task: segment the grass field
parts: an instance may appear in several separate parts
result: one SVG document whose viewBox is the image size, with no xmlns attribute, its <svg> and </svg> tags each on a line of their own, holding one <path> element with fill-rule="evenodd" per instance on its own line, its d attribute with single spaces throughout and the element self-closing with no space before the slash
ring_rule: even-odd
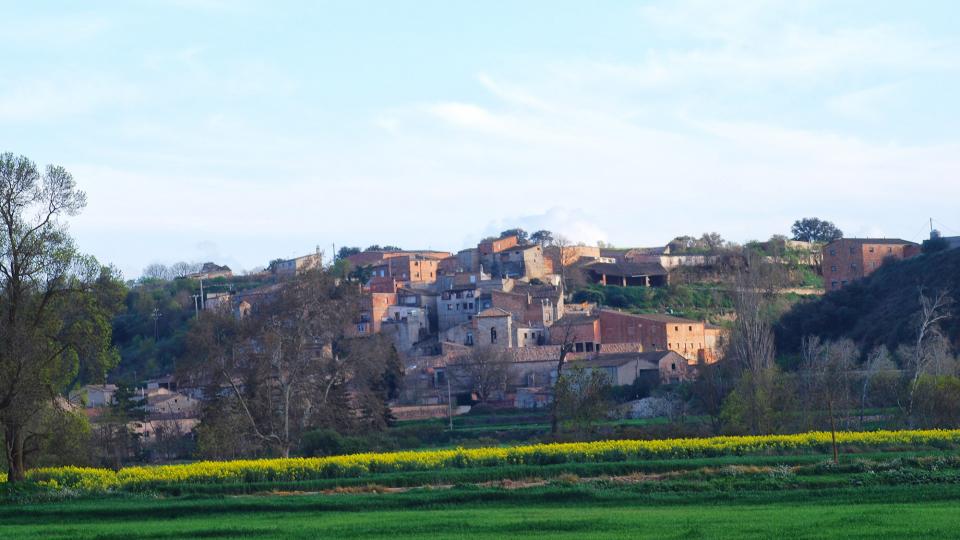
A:
<svg viewBox="0 0 960 540">
<path fill-rule="evenodd" d="M 0 538 L 281 538 L 508 538 L 512 537 L 595 538 L 876 538 L 951 538 L 960 530 L 959 486 L 891 486 L 874 489 L 848 488 L 813 491 L 744 492 L 735 494 L 642 494 L 626 488 L 598 488 L 573 485 L 510 490 L 461 488 L 442 491 L 413 491 L 396 494 L 265 496 L 182 499 L 111 499 L 0 507 Z"/>
<path fill-rule="evenodd" d="M 396 454 L 372 454 L 313 460 L 274 460 L 196 464 L 120 471 L 63 468 L 37 472 L 24 484 L 0 484 L 0 538 L 447 538 L 555 537 L 560 538 L 940 538 L 958 537 L 960 522 L 960 458 L 956 431 L 918 432 L 843 433 L 846 444 L 839 464 L 834 464 L 822 434 L 592 443 Z"/>
</svg>

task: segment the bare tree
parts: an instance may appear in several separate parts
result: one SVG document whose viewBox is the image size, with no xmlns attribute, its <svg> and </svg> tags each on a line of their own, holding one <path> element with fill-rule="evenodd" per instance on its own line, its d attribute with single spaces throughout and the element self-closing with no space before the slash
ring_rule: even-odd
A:
<svg viewBox="0 0 960 540">
<path fill-rule="evenodd" d="M 166 265 L 159 263 L 154 263 L 147 266 L 142 272 L 141 279 L 166 280 L 170 279 L 171 273 L 170 269 Z"/>
<path fill-rule="evenodd" d="M 201 266 L 197 263 L 189 263 L 182 261 L 170 265 L 168 274 L 174 278 L 183 278 L 198 271 Z"/>
<path fill-rule="evenodd" d="M 745 266 L 737 269 L 733 297 L 736 316 L 729 344 L 730 354 L 741 370 L 741 378 L 746 382 L 744 386 L 745 414 L 751 434 L 759 434 L 768 414 L 766 403 L 773 390 L 775 370 L 773 364 L 775 350 L 772 324 L 777 314 L 774 299 L 783 282 L 780 269 L 762 260 L 750 251 L 745 251 Z"/>
<path fill-rule="evenodd" d="M 928 296 L 921 286 L 919 292 L 919 309 L 916 320 L 916 339 L 913 346 L 913 354 L 910 367 L 912 375 L 909 387 L 906 414 L 910 419 L 913 415 L 915 395 L 920 377 L 931 368 L 931 365 L 937 357 L 931 349 L 931 344 L 940 342 L 940 323 L 952 316 L 951 308 L 953 301 L 947 290 L 940 290 Z"/>
<path fill-rule="evenodd" d="M 803 340 L 802 348 L 805 374 L 811 381 L 809 397 L 820 413 L 822 407 L 826 404 L 832 443 L 834 463 L 838 463 L 838 448 L 836 440 L 837 422 L 837 411 L 846 409 L 850 403 L 850 374 L 858 353 L 855 343 L 851 340 L 845 339 L 830 343 L 823 343 L 816 337 L 808 337 Z"/>
<path fill-rule="evenodd" d="M 554 382 L 554 398 L 551 404 L 551 434 L 555 435 L 559 429 L 559 405 L 556 396 L 556 386 L 563 374 L 563 370 L 568 353 L 574 350 L 576 334 L 575 326 L 572 319 L 568 317 L 567 320 L 561 319 L 551 326 L 550 331 L 551 337 L 558 336 L 560 339 L 556 372 L 556 379 Z M 555 338 L 551 341 L 557 341 Z"/>
<path fill-rule="evenodd" d="M 475 346 L 469 353 L 458 358 L 450 366 L 449 374 L 459 385 L 470 388 L 480 402 L 486 402 L 499 392 L 505 391 L 508 383 L 512 367 L 512 360 L 505 350 L 488 346 Z"/>
<path fill-rule="evenodd" d="M 863 366 L 860 396 L 860 411 L 859 420 L 860 428 L 863 428 L 866 406 L 871 386 L 879 375 L 885 372 L 893 372 L 896 368 L 889 351 L 885 346 L 881 345 L 873 349 L 869 354 Z"/>
<path fill-rule="evenodd" d="M 365 420 L 367 426 L 381 427 L 385 424 L 388 373 L 396 356 L 388 339 L 379 336 L 352 338 L 344 332 L 357 321 L 359 300 L 356 286 L 339 280 L 326 270 L 314 269 L 284 284 L 272 298 L 264 300 L 253 313 L 237 322 L 227 314 L 214 314 L 197 322 L 188 342 L 188 349 L 215 382 L 229 389 L 238 412 L 245 420 L 254 438 L 283 456 L 288 456 L 305 430 L 321 427 L 346 430 Z"/>
</svg>

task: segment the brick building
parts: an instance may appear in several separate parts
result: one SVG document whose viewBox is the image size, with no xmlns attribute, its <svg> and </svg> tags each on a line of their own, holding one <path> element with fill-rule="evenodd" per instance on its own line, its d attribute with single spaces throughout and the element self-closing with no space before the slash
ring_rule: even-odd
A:
<svg viewBox="0 0 960 540">
<path fill-rule="evenodd" d="M 876 270 L 888 259 L 904 259 L 920 254 L 920 246 L 916 243 L 898 239 L 843 238 L 830 243 L 824 248 L 822 265 L 825 290 L 837 290 L 851 282 L 861 279 Z"/>
<path fill-rule="evenodd" d="M 605 344 L 642 342 L 645 351 L 674 351 L 693 363 L 699 362 L 712 363 L 717 360 L 719 351 L 713 347 L 720 341 L 721 329 L 707 325 L 703 322 L 659 314 L 631 314 L 610 310 L 601 310 L 599 315 L 601 343 Z"/>
</svg>

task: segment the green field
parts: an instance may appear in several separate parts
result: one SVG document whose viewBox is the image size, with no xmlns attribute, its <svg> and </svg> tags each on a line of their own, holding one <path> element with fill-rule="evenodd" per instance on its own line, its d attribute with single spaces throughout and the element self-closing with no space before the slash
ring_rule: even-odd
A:
<svg viewBox="0 0 960 540">
<path fill-rule="evenodd" d="M 825 454 L 728 456 L 612 462 L 506 466 L 369 474 L 362 477 L 243 485 L 181 484 L 146 493 L 85 494 L 7 486 L 0 503 L 0 538 L 387 538 L 495 538 L 551 536 L 557 538 L 875 538 L 955 538 L 960 530 L 960 460 L 955 451 L 926 448 L 869 452 L 846 456 L 835 466 Z"/>
<path fill-rule="evenodd" d="M 960 487 L 919 485 L 815 490 L 757 491 L 730 493 L 640 493 L 628 488 L 575 485 L 507 490 L 502 488 L 458 488 L 446 490 L 417 490 L 396 494 L 272 495 L 184 499 L 137 499 L 121 498 L 0 507 L 0 538 L 280 538 L 494 538 L 550 536 L 556 538 L 832 538 L 942 538 L 955 537 L 960 529 Z"/>
</svg>

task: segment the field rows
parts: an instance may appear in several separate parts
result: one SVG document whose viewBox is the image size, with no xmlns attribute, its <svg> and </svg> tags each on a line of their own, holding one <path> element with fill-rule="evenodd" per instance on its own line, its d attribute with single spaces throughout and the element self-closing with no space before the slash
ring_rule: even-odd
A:
<svg viewBox="0 0 960 540">
<path fill-rule="evenodd" d="M 505 447 L 359 454 L 318 458 L 296 458 L 215 462 L 210 461 L 179 465 L 129 467 L 118 470 L 69 467 L 37 469 L 28 472 L 28 481 L 40 487 L 77 490 L 83 492 L 148 491 L 171 486 L 301 482 L 337 478 L 357 478 L 373 474 L 520 466 L 546 466 L 567 463 L 611 463 L 644 460 L 692 458 L 737 455 L 778 454 L 795 454 L 807 452 L 827 452 L 831 443 L 830 433 L 813 432 L 793 435 L 719 437 L 690 439 L 602 441 L 583 443 L 545 444 Z M 864 450 L 875 449 L 955 448 L 960 442 L 960 430 L 926 430 L 915 431 L 842 432 L 837 435 L 839 444 Z"/>
</svg>

